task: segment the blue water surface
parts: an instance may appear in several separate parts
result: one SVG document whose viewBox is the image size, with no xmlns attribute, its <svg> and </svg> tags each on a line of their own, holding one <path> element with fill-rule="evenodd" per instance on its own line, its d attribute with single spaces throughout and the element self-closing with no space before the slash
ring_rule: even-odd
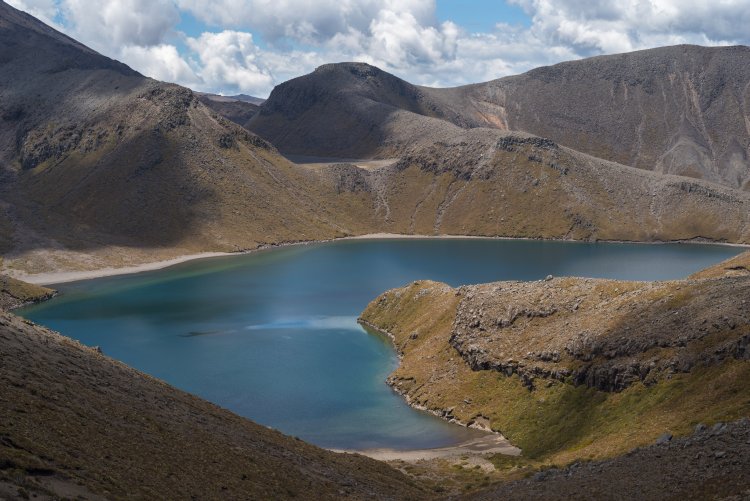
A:
<svg viewBox="0 0 750 501">
<path fill-rule="evenodd" d="M 59 298 L 22 310 L 20 314 L 89 345 L 99 345 L 105 354 L 256 421 L 325 447 L 360 449 L 379 447 L 405 449 L 453 445 L 478 433 L 411 409 L 383 381 L 399 363 L 388 340 L 364 331 L 355 320 L 368 303 L 385 290 L 419 279 L 441 280 L 453 286 L 500 280 L 537 280 L 549 275 L 648 280 L 679 278 L 739 253 L 742 249 L 724 246 L 671 244 L 653 245 L 474 239 L 405 239 L 397 240 L 354 240 L 283 248 L 244 255 L 193 261 L 158 271 L 61 284 Z"/>
</svg>

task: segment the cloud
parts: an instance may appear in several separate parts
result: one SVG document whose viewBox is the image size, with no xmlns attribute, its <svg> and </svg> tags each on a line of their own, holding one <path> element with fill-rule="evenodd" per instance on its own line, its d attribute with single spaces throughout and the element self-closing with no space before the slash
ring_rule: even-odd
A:
<svg viewBox="0 0 750 501">
<path fill-rule="evenodd" d="M 115 50 L 122 45 L 147 47 L 161 44 L 180 19 L 178 9 L 172 0 L 100 0 L 94 3 L 89 0 L 63 0 L 61 4 L 61 10 L 72 31 L 81 41 L 101 50 Z"/>
<path fill-rule="evenodd" d="M 423 27 L 411 13 L 398 13 L 394 11 L 385 10 L 380 12 L 377 18 L 372 21 L 369 27 L 370 35 L 363 47 L 370 56 L 392 67 L 405 68 L 413 66 L 438 64 L 443 61 L 455 58 L 458 34 L 458 29 L 454 23 L 446 22 L 438 27 Z"/>
<path fill-rule="evenodd" d="M 178 82 L 187 86 L 202 86 L 204 82 L 181 56 L 175 46 L 166 44 L 162 44 L 154 46 L 144 47 L 131 45 L 123 47 L 120 51 L 121 60 L 138 71 L 155 79 L 170 82 Z"/>
<path fill-rule="evenodd" d="M 532 16 L 531 33 L 543 42 L 557 46 L 568 47 L 581 56 L 606 53 L 622 52 L 671 44 L 684 43 L 711 44 L 747 43 L 749 38 L 747 27 L 750 22 L 750 11 L 746 0 L 723 0 L 712 2 L 697 0 L 621 0 L 617 2 L 572 0 L 511 0 Z"/>
<path fill-rule="evenodd" d="M 39 17 L 104 54 L 123 61 L 147 75 L 208 91 L 267 95 L 275 84 L 308 72 L 325 62 L 360 61 L 374 64 L 412 82 L 425 85 L 450 86 L 493 79 L 548 64 L 595 55 L 682 43 L 712 45 L 750 42 L 750 14 L 746 0 L 621 0 L 507 0 L 522 7 L 530 19 L 529 27 L 499 23 L 490 31 L 475 34 L 450 21 L 436 22 L 436 0 L 196 0 L 9 0 L 11 4 Z M 189 37 L 179 32 L 180 16 L 188 13 L 203 24 L 201 34 Z"/>
<path fill-rule="evenodd" d="M 316 44 L 325 43 L 339 34 L 344 34 L 350 31 L 366 32 L 371 22 L 384 10 L 401 14 L 410 14 L 422 25 L 433 23 L 435 19 L 435 0 L 317 0 L 313 2 L 306 0 L 216 0 L 209 2 L 205 0 L 176 0 L 180 8 L 188 11 L 200 20 L 215 26 L 249 29 L 258 32 L 266 39 L 273 42 L 283 38 L 289 38 L 300 42 Z"/>
<path fill-rule="evenodd" d="M 274 85 L 274 80 L 268 68 L 259 62 L 261 52 L 254 43 L 252 35 L 248 33 L 227 30 L 219 33 L 203 33 L 197 38 L 188 38 L 187 45 L 197 55 L 199 63 L 199 73 L 203 81 L 203 87 L 224 90 L 236 90 L 252 93 L 266 93 Z"/>
</svg>

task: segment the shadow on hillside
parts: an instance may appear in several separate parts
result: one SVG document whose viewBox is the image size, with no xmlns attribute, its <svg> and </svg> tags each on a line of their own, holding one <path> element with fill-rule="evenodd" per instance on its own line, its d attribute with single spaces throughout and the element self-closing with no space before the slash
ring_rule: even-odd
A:
<svg viewBox="0 0 750 501">
<path fill-rule="evenodd" d="M 163 133 L 155 129 L 141 131 L 102 154 L 95 152 L 85 156 L 71 155 L 61 162 L 39 171 L 22 173 L 12 186 L 5 186 L 3 197 L 13 206 L 14 226 L 28 229 L 14 236 L 18 250 L 27 251 L 46 246 L 45 238 L 33 238 L 33 233 L 52 238 L 72 250 L 86 250 L 113 245 L 141 247 L 168 247 L 182 241 L 195 232 L 195 225 L 211 216 L 199 213 L 200 207 L 218 207 L 218 198 L 210 179 L 210 165 L 203 165 L 188 154 Z"/>
</svg>

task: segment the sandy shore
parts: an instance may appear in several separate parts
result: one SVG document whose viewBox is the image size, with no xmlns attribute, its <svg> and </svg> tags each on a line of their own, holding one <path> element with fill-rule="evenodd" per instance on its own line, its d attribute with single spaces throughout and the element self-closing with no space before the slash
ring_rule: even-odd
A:
<svg viewBox="0 0 750 501">
<path fill-rule="evenodd" d="M 414 461 L 453 457 L 465 455 L 492 454 L 503 454 L 515 456 L 520 455 L 521 450 L 514 446 L 505 438 L 501 435 L 489 433 L 485 436 L 477 438 L 454 446 L 441 448 L 410 450 L 380 449 L 358 450 L 334 450 L 335 452 L 356 453 L 383 461 L 399 460 L 408 461 Z"/>
<path fill-rule="evenodd" d="M 532 240 L 577 243 L 581 241 L 550 239 L 536 239 L 512 237 L 460 235 L 431 235 L 380 233 L 374 233 L 327 240 L 309 241 L 283 243 L 265 246 L 252 250 L 234 253 L 214 252 L 208 252 L 184 255 L 171 259 L 145 263 L 138 265 L 116 268 L 103 268 L 94 270 L 78 271 L 51 272 L 34 274 L 10 273 L 15 278 L 30 283 L 40 285 L 51 285 L 69 282 L 156 270 L 193 260 L 215 257 L 237 255 L 278 248 L 300 245 L 309 245 L 344 240 L 413 239 L 460 239 L 503 240 Z M 604 243 L 659 244 L 672 243 L 683 243 L 697 245 L 721 245 L 744 248 L 750 248 L 750 245 L 713 242 L 679 241 L 671 242 L 640 242 L 618 241 L 600 241 Z"/>
<path fill-rule="evenodd" d="M 189 261 L 214 257 L 238 255 L 260 251 L 297 245 L 305 245 L 330 242 L 336 240 L 367 239 L 444 238 L 494 238 L 492 237 L 408 235 L 380 233 L 347 237 L 343 237 L 338 239 L 287 243 L 265 246 L 249 251 L 231 253 L 221 252 L 207 252 L 183 255 L 170 259 L 151 262 L 131 266 L 114 268 L 110 267 L 91 270 L 36 273 L 31 274 L 15 272 L 9 273 L 12 277 L 25 282 L 38 285 L 52 285 L 83 280 L 158 270 Z"/>
<path fill-rule="evenodd" d="M 41 273 L 37 274 L 14 274 L 14 278 L 30 283 L 40 285 L 51 285 L 82 280 L 118 275 L 136 273 L 161 269 L 188 261 L 212 257 L 226 256 L 233 255 L 232 253 L 209 252 L 181 256 L 171 259 L 118 268 L 104 268 L 95 270 Z"/>
</svg>

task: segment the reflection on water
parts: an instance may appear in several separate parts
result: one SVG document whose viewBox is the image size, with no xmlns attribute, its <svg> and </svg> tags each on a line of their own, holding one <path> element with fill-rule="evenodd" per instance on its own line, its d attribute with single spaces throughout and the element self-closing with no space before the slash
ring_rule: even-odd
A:
<svg viewBox="0 0 750 501">
<path fill-rule="evenodd" d="M 411 409 L 383 383 L 399 361 L 386 338 L 366 333 L 356 322 L 357 315 L 382 291 L 419 279 L 433 279 L 456 285 L 501 280 L 538 280 L 550 274 L 645 280 L 679 278 L 738 253 L 742 249 L 707 245 L 636 245 L 466 239 L 415 240 L 349 241 L 287 248 L 241 256 L 195 261 L 159 271 L 66 284 L 57 299 L 24 310 L 24 315 L 90 345 L 99 345 L 108 355 L 256 421 L 323 446 L 347 449 L 382 448 L 407 449 L 446 446 L 463 441 L 478 434 Z"/>
</svg>

